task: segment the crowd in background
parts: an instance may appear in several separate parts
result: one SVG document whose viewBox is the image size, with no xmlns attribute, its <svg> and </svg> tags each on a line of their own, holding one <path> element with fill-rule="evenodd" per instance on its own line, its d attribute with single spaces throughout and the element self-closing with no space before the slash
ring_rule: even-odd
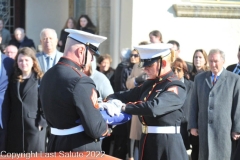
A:
<svg viewBox="0 0 240 160">
<path fill-rule="evenodd" d="M 45 72 L 57 63 L 63 54 L 66 41 L 68 34 L 64 29 L 77 29 L 97 35 L 97 29 L 87 15 L 81 15 L 77 22 L 72 18 L 67 19 L 66 23 L 61 31 L 59 40 L 55 30 L 50 28 L 44 28 L 39 34 L 42 47 L 42 51 L 37 53 L 34 42 L 27 37 L 23 28 L 16 28 L 12 37 L 9 31 L 4 28 L 4 21 L 0 18 L 1 46 L 1 51 L 7 56 L 1 55 L 1 68 L 7 67 L 1 73 L 5 72 L 6 78 L 3 84 L 3 78 L 1 75 L 0 85 L 2 91 L 5 87 L 6 93 L 10 95 L 9 98 L 2 96 L 0 100 L 2 106 L 1 114 L 5 114 L 0 121 L 0 151 L 5 150 L 9 152 L 36 152 L 45 151 L 45 143 L 49 133 L 47 126 L 38 96 L 38 88 L 41 83 L 41 79 Z M 220 50 L 215 50 L 220 55 L 220 59 L 211 60 L 212 53 L 208 55 L 204 49 L 196 49 L 193 53 L 192 62 L 187 62 L 180 58 L 182 54 L 187 53 L 180 53 L 180 44 L 175 40 L 170 40 L 166 42 L 172 44 L 176 59 L 172 65 L 172 70 L 179 79 L 185 84 L 187 92 L 187 97 L 182 108 L 184 116 L 181 125 L 181 133 L 186 150 L 192 149 L 191 158 L 194 160 L 201 159 L 212 152 L 219 150 L 223 152 L 230 152 L 234 158 L 238 153 L 234 151 L 240 146 L 237 142 L 239 135 L 234 132 L 239 132 L 233 121 L 238 118 L 234 116 L 239 112 L 237 107 L 240 93 L 235 89 L 240 87 L 237 79 L 231 72 L 240 75 L 240 46 L 236 51 L 239 62 L 228 67 L 226 72 L 223 66 L 216 65 L 222 60 L 225 61 L 224 53 Z M 86 66 L 87 70 L 86 74 L 93 79 L 100 96 L 99 101 L 103 100 L 109 95 L 115 92 L 125 91 L 140 85 L 148 78 L 140 67 L 141 59 L 137 49 L 123 48 L 120 53 L 121 61 L 115 69 L 111 67 L 112 59 L 109 53 L 104 53 L 94 59 L 90 66 Z M 137 116 L 132 116 L 132 120 L 124 124 L 117 126 L 113 129 L 113 134 L 102 141 L 102 147 L 105 152 L 116 157 L 123 159 L 127 156 L 129 160 L 138 159 L 139 146 L 139 142 L 141 135 L 141 124 Z M 206 104 L 215 97 L 215 101 L 223 101 L 229 93 L 227 100 L 232 102 L 226 103 L 231 110 L 229 114 L 218 113 L 224 116 L 217 118 L 227 119 L 227 122 L 214 124 L 217 125 L 206 131 L 201 130 L 201 127 L 207 130 L 206 125 L 211 124 L 210 121 L 206 122 L 200 121 L 202 114 L 208 114 L 206 110 L 197 108 L 202 106 L 197 101 L 204 100 L 206 107 L 215 107 L 208 112 L 212 112 L 225 108 L 217 108 L 220 104 L 216 102 L 212 104 Z M 227 83 L 231 90 L 215 85 L 222 91 L 216 91 L 212 89 L 202 90 L 196 85 L 205 81 L 202 73 L 212 73 L 215 68 L 220 70 L 217 78 L 213 75 L 213 79 L 218 79 L 221 74 L 227 72 L 227 76 L 232 78 L 235 87 Z M 139 42 L 139 45 L 145 45 L 151 43 L 163 43 L 163 38 L 160 31 L 154 30 L 149 33 L 149 42 L 145 41 Z M 198 140 L 202 138 L 208 141 L 203 144 L 210 143 L 210 148 L 203 149 L 204 145 Z M 206 138 L 211 129 L 213 135 L 211 135 L 214 140 Z M 228 132 L 220 133 L 228 125 Z M 204 99 L 201 99 L 202 94 L 209 96 Z M 222 147 L 225 141 L 227 141 L 228 146 Z M 213 133 L 219 133 L 219 139 L 218 136 Z M 227 111 L 223 109 L 221 112 Z"/>
</svg>

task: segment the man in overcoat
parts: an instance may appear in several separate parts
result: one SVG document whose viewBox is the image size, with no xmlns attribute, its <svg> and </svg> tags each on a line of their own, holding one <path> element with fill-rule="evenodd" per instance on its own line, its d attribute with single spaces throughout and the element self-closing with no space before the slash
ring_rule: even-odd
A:
<svg viewBox="0 0 240 160">
<path fill-rule="evenodd" d="M 190 112 L 189 119 L 189 124 L 188 128 L 191 129 L 191 134 L 195 136 L 199 136 L 199 160 L 230 160 L 231 154 L 231 148 L 232 144 L 231 137 L 236 140 L 239 138 L 240 126 L 240 81 L 239 76 L 230 72 L 223 68 L 225 60 L 225 55 L 220 49 L 214 49 L 209 52 L 208 58 L 211 71 L 204 72 L 196 76 L 194 82 L 194 87 L 192 96 Z"/>
</svg>

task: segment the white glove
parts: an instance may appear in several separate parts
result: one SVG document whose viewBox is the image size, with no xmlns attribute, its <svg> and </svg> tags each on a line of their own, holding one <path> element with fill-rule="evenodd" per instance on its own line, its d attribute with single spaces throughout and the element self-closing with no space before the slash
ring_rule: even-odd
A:
<svg viewBox="0 0 240 160">
<path fill-rule="evenodd" d="M 107 110 L 107 112 L 110 116 L 114 116 L 115 115 L 119 116 L 121 111 L 121 108 L 119 108 L 115 105 L 111 103 L 105 102 L 101 103 L 99 103 L 99 108 L 102 109 L 103 109 L 103 108 Z"/>
<path fill-rule="evenodd" d="M 124 105 L 120 100 L 116 99 L 110 99 L 112 100 L 108 100 L 107 102 L 115 105 L 116 107 L 121 108 L 122 108 L 123 104 Z"/>
</svg>

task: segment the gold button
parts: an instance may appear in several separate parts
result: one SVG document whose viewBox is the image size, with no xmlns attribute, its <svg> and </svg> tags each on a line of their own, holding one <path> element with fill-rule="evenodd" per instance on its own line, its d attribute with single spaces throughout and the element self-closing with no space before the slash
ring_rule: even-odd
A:
<svg viewBox="0 0 240 160">
<path fill-rule="evenodd" d="M 142 115 L 139 116 L 142 118 Z"/>
<path fill-rule="evenodd" d="M 142 125 L 142 133 L 147 134 L 148 134 L 148 127 L 144 125 Z"/>
<path fill-rule="evenodd" d="M 162 81 L 162 78 L 159 78 L 159 81 Z"/>
<path fill-rule="evenodd" d="M 149 94 L 151 94 L 151 91 L 149 91 Z"/>
<path fill-rule="evenodd" d="M 144 101 L 146 101 L 146 97 L 145 96 Z"/>
</svg>

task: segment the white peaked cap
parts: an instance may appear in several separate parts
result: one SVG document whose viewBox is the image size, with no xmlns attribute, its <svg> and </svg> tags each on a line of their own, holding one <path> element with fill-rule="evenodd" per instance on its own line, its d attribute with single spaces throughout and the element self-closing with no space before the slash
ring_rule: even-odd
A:
<svg viewBox="0 0 240 160">
<path fill-rule="evenodd" d="M 106 37 L 97 35 L 82 31 L 74 29 L 65 29 L 66 32 L 69 32 L 69 35 L 68 36 L 76 40 L 77 41 L 81 42 L 85 44 L 89 43 L 95 46 L 95 47 L 99 47 L 100 44 L 108 38 Z"/>
<path fill-rule="evenodd" d="M 170 49 L 174 46 L 172 44 L 158 43 L 152 43 L 152 44 L 136 46 L 134 48 L 139 52 L 141 59 L 150 59 L 154 58 L 159 57 L 161 56 L 162 58 L 166 56 L 171 53 Z"/>
</svg>

